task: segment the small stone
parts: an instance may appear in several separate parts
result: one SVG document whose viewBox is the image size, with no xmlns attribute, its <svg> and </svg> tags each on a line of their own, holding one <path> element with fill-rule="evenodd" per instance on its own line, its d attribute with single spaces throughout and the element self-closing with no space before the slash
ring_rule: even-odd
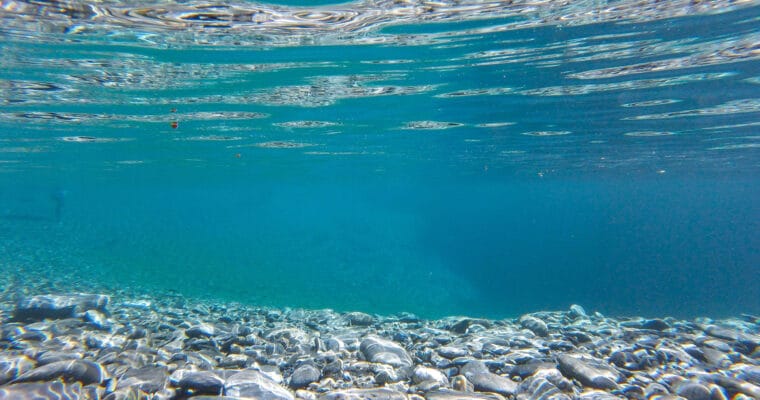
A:
<svg viewBox="0 0 760 400">
<path fill-rule="evenodd" d="M 591 361 L 582 360 L 571 356 L 567 354 L 562 354 L 557 357 L 558 364 L 558 368 L 562 374 L 569 378 L 576 379 L 585 385 L 599 389 L 617 389 L 618 386 L 616 382 L 619 377 L 618 373 L 610 367 L 597 360 Z"/>
<path fill-rule="evenodd" d="M 0 358 L 0 385 L 4 385 L 6 383 L 11 381 L 21 375 L 34 368 L 34 363 L 28 358 L 24 356 L 18 356 L 20 357 L 6 358 Z"/>
<path fill-rule="evenodd" d="M 645 321 L 642 325 L 642 329 L 645 329 L 659 331 L 663 331 L 671 328 L 670 324 L 665 321 L 661 319 L 650 319 Z"/>
<path fill-rule="evenodd" d="M 40 321 L 46 319 L 55 319 L 74 318 L 78 317 L 87 310 L 98 310 L 107 314 L 106 307 L 109 301 L 109 297 L 104 295 L 90 294 L 75 294 L 73 295 L 40 295 L 25 298 L 18 302 L 14 311 L 13 319 L 17 321 Z"/>
<path fill-rule="evenodd" d="M 262 373 L 252 370 L 243 370 L 228 377 L 224 385 L 224 394 L 228 396 L 247 397 L 251 397 L 260 400 L 294 400 L 293 396 L 290 392 Z"/>
<path fill-rule="evenodd" d="M 397 382 L 401 379 L 391 366 L 387 365 L 381 365 L 376 368 L 375 375 L 375 381 L 379 384 L 383 385 L 391 383 Z"/>
<path fill-rule="evenodd" d="M 0 399 L 7 400 L 29 400 L 33 399 L 50 400 L 58 400 L 56 399 L 67 400 L 84 399 L 81 383 L 68 384 L 58 381 L 52 382 L 30 383 L 19 383 L 6 386 L 0 388 Z"/>
<path fill-rule="evenodd" d="M 38 366 L 54 363 L 54 362 L 76 360 L 82 359 L 82 354 L 77 352 L 46 351 L 37 355 L 36 360 Z"/>
<path fill-rule="evenodd" d="M 686 381 L 679 384 L 678 385 L 674 393 L 685 398 L 689 400 L 711 400 L 711 393 L 709 389 L 705 386 L 695 382 Z"/>
<path fill-rule="evenodd" d="M 189 328 L 185 330 L 185 335 L 190 338 L 208 338 L 214 335 L 215 331 L 214 325 L 206 324 L 201 324 Z"/>
<path fill-rule="evenodd" d="M 455 347 L 445 346 L 441 346 L 437 351 L 439 355 L 445 358 L 449 359 L 453 359 L 459 357 L 463 357 L 467 355 L 467 351 L 463 349 Z"/>
<path fill-rule="evenodd" d="M 708 325 L 704 330 L 705 333 L 711 336 L 721 339 L 729 341 L 735 341 L 739 339 L 739 334 L 734 330 L 714 325 Z"/>
<path fill-rule="evenodd" d="M 482 319 L 462 318 L 451 326 L 449 329 L 453 332 L 460 334 L 462 334 L 470 332 L 471 328 L 477 325 L 483 328 L 488 328 L 492 325 L 490 322 Z"/>
<path fill-rule="evenodd" d="M 106 378 L 106 370 L 99 364 L 91 361 L 83 360 L 73 360 L 69 361 L 59 361 L 44 365 L 27 372 L 15 379 L 13 383 L 33 382 L 42 381 L 52 381 L 60 378 L 67 382 L 79 382 L 84 385 L 93 384 L 101 384 Z"/>
<path fill-rule="evenodd" d="M 412 378 L 413 382 L 418 384 L 425 381 L 433 381 L 441 384 L 442 385 L 448 385 L 449 382 L 447 377 L 443 373 L 436 369 L 422 366 L 417 366 L 413 372 Z"/>
<path fill-rule="evenodd" d="M 394 342 L 376 337 L 367 337 L 360 343 L 360 351 L 368 361 L 387 364 L 396 367 L 411 367 L 413 363 L 405 349 Z"/>
<path fill-rule="evenodd" d="M 428 400 L 505 400 L 503 396 L 493 393 L 486 394 L 484 393 L 472 393 L 457 391 L 442 390 L 431 392 L 425 394 L 425 399 Z"/>
<path fill-rule="evenodd" d="M 307 400 L 316 400 L 317 398 L 316 394 L 314 392 L 307 390 L 300 389 L 295 391 L 295 397 L 296 399 Z"/>
<path fill-rule="evenodd" d="M 568 314 L 568 316 L 573 319 L 583 318 L 587 318 L 587 315 L 585 309 L 581 306 L 576 304 L 572 304 L 574 305 L 571 305 Z"/>
<path fill-rule="evenodd" d="M 547 324 L 543 321 L 533 316 L 526 315 L 520 318 L 520 323 L 522 327 L 527 329 L 531 331 L 538 336 L 543 337 L 548 336 L 548 328 Z"/>
<path fill-rule="evenodd" d="M 474 387 L 472 383 L 467 380 L 465 376 L 461 375 L 453 376 L 451 383 L 452 383 L 452 387 L 455 391 L 462 392 L 470 392 L 474 391 Z"/>
<path fill-rule="evenodd" d="M 319 381 L 320 377 L 320 372 L 317 368 L 312 365 L 308 364 L 304 364 L 295 369 L 291 377 L 290 386 L 294 388 L 302 388 L 307 386 L 313 382 Z"/>
<path fill-rule="evenodd" d="M 374 324 L 375 320 L 371 315 L 365 313 L 359 312 L 351 312 L 347 314 L 346 313 L 345 317 L 348 323 L 353 326 L 368 326 Z"/>
<path fill-rule="evenodd" d="M 498 393 L 507 396 L 512 396 L 515 392 L 517 388 L 517 383 L 507 378 L 491 373 L 482 361 L 477 360 L 467 363 L 461 370 L 461 374 L 465 376 L 468 381 L 472 382 L 476 391 L 481 391 Z"/>
<path fill-rule="evenodd" d="M 117 389 L 123 389 L 133 387 L 145 393 L 155 393 L 164 389 L 167 376 L 167 368 L 164 366 L 147 366 L 140 368 L 129 368 L 119 379 L 117 385 Z"/>
<path fill-rule="evenodd" d="M 183 371 L 179 380 L 176 385 L 179 388 L 184 391 L 190 390 L 195 394 L 206 394 L 217 395 L 221 394 L 224 387 L 224 380 L 212 372 L 208 371 Z"/>
<path fill-rule="evenodd" d="M 84 313 L 83 320 L 88 323 L 96 329 L 101 330 L 107 331 L 111 329 L 111 324 L 107 320 L 106 316 L 100 312 L 96 310 L 89 310 Z"/>
<path fill-rule="evenodd" d="M 385 388 L 370 388 L 368 389 L 349 389 L 329 392 L 319 397 L 319 400 L 407 400 L 405 393 Z"/>
</svg>

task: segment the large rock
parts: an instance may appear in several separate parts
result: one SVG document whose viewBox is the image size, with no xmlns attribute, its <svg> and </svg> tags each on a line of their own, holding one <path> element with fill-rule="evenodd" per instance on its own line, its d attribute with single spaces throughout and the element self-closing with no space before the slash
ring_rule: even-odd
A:
<svg viewBox="0 0 760 400">
<path fill-rule="evenodd" d="M 385 388 L 372 388 L 370 389 L 349 389 L 329 392 L 319 397 L 319 400 L 407 400 L 406 395 L 401 392 Z"/>
<path fill-rule="evenodd" d="M 260 372 L 253 370 L 243 370 L 228 377 L 224 385 L 224 393 L 226 396 L 249 397 L 259 400 L 294 400 L 293 395 L 287 390 Z"/>
<path fill-rule="evenodd" d="M 100 384 L 107 378 L 105 369 L 99 364 L 91 361 L 83 360 L 72 360 L 68 361 L 59 361 L 44 365 L 27 372 L 15 379 L 12 383 L 53 381 L 60 378 L 66 382 L 79 382 L 84 385 L 93 384 Z"/>
<path fill-rule="evenodd" d="M 468 363 L 461 369 L 461 373 L 473 384 L 476 391 L 492 392 L 501 394 L 507 396 L 512 396 L 515 392 L 517 388 L 517 383 L 507 378 L 491 373 L 482 361 L 476 360 Z"/>
<path fill-rule="evenodd" d="M 96 310 L 101 312 L 107 314 L 106 308 L 109 301 L 109 297 L 105 295 L 93 294 L 75 294 L 71 295 L 41 295 L 24 298 L 18 302 L 13 314 L 13 319 L 17 321 L 38 321 L 46 319 L 58 319 L 79 317 L 89 310 Z"/>
<path fill-rule="evenodd" d="M 404 348 L 394 342 L 376 337 L 367 337 L 360 343 L 360 351 L 368 361 L 373 362 L 387 364 L 396 367 L 411 367 L 413 363 L 410 357 Z"/>
<path fill-rule="evenodd" d="M 583 360 L 566 354 L 562 354 L 557 357 L 558 364 L 558 368 L 562 374 L 569 378 L 576 379 L 584 385 L 599 389 L 617 389 L 618 386 L 616 382 L 619 378 L 619 374 L 611 367 L 598 360 Z"/>
</svg>

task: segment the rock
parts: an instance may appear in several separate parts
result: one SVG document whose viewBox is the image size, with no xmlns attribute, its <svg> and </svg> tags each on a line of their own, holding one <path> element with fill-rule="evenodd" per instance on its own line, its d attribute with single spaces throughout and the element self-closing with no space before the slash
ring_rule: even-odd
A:
<svg viewBox="0 0 760 400">
<path fill-rule="evenodd" d="M 433 381 L 439 383 L 443 385 L 448 385 L 449 382 L 447 377 L 443 373 L 436 369 L 422 366 L 417 366 L 414 370 L 412 376 L 413 382 L 418 384 L 425 381 Z"/>
<path fill-rule="evenodd" d="M 106 308 L 109 301 L 109 297 L 104 295 L 92 294 L 76 294 L 72 295 L 40 295 L 25 298 L 18 302 L 13 314 L 14 321 L 40 321 L 46 319 L 53 319 L 76 318 L 88 310 L 97 310 L 107 314 Z"/>
<path fill-rule="evenodd" d="M 457 375 L 452 378 L 451 383 L 452 389 L 458 392 L 473 392 L 474 388 L 473 384 L 469 381 L 462 375 Z"/>
<path fill-rule="evenodd" d="M 493 393 L 485 394 L 446 390 L 441 390 L 428 393 L 425 394 L 425 399 L 428 400 L 505 400 L 503 396 Z"/>
<path fill-rule="evenodd" d="M 600 361 L 596 360 L 587 361 L 576 358 L 567 354 L 560 354 L 557 358 L 558 364 L 558 368 L 563 375 L 569 378 L 578 380 L 584 385 L 599 389 L 617 389 L 618 386 L 616 382 L 619 378 L 618 373 L 610 367 L 605 365 Z"/>
<path fill-rule="evenodd" d="M 706 334 L 717 338 L 729 341 L 735 341 L 739 339 L 739 333 L 734 330 L 714 325 L 709 325 L 703 330 Z"/>
<path fill-rule="evenodd" d="M 517 383 L 507 378 L 491 373 L 482 361 L 476 360 L 468 363 L 461 369 L 461 373 L 473 384 L 476 391 L 481 391 L 498 393 L 506 396 L 510 396 L 514 394 L 517 388 Z"/>
<path fill-rule="evenodd" d="M 520 383 L 516 392 L 516 398 L 522 400 L 572 400 L 569 396 L 563 393 L 554 383 L 549 381 L 545 376 L 538 375 L 536 376 L 532 376 Z M 558 373 L 555 369 L 555 373 Z"/>
<path fill-rule="evenodd" d="M 755 385 L 748 382 L 717 374 L 708 374 L 710 375 L 701 376 L 701 379 L 706 382 L 712 382 L 724 388 L 728 391 L 734 393 L 740 393 L 752 397 L 756 399 L 760 399 L 760 386 Z"/>
<path fill-rule="evenodd" d="M 119 389 L 133 387 L 146 393 L 155 393 L 164 389 L 167 376 L 167 368 L 164 366 L 148 366 L 140 368 L 129 368 L 119 379 L 116 388 Z"/>
<path fill-rule="evenodd" d="M 642 329 L 645 329 L 659 331 L 663 331 L 671 328 L 670 324 L 665 321 L 661 319 L 650 319 L 645 321 L 642 325 Z"/>
<path fill-rule="evenodd" d="M 685 381 L 678 384 L 674 393 L 689 400 L 711 400 L 711 391 L 705 386 L 698 383 L 689 381 Z"/>
<path fill-rule="evenodd" d="M 441 346 L 437 351 L 439 355 L 445 358 L 449 359 L 453 359 L 459 357 L 463 357 L 468 354 L 466 350 L 461 348 L 446 346 Z"/>
<path fill-rule="evenodd" d="M 367 337 L 360 343 L 360 350 L 363 355 L 368 361 L 373 362 L 387 364 L 396 367 L 411 367 L 413 363 L 406 350 L 394 342 L 376 337 Z"/>
<path fill-rule="evenodd" d="M 206 394 L 217 395 L 221 394 L 224 387 L 224 380 L 212 372 L 210 371 L 181 371 L 180 378 L 175 385 L 182 391 L 192 391 L 193 394 Z"/>
<path fill-rule="evenodd" d="M 189 338 L 208 338 L 213 336 L 215 332 L 215 327 L 209 324 L 201 324 L 189 328 L 185 331 L 185 335 Z"/>
<path fill-rule="evenodd" d="M 375 368 L 375 382 L 381 385 L 384 385 L 390 383 L 397 382 L 402 379 L 391 366 L 382 364 Z"/>
<path fill-rule="evenodd" d="M 589 392 L 585 392 L 578 396 L 578 400 L 625 400 L 625 397 L 619 397 L 612 394 L 600 391 L 591 391 Z"/>
<path fill-rule="evenodd" d="M 7 400 L 72 400 L 83 399 L 82 392 L 82 387 L 80 383 L 66 384 L 58 381 L 52 382 L 30 383 L 19 383 L 6 386 L 0 388 L 0 399 Z"/>
<path fill-rule="evenodd" d="M 519 321 L 522 327 L 528 329 L 538 336 L 543 337 L 548 336 L 548 329 L 547 325 L 544 321 L 532 316 L 526 315 L 521 317 Z"/>
<path fill-rule="evenodd" d="M 574 305 L 571 305 L 569 310 L 568 315 L 571 319 L 586 318 L 587 318 L 587 315 L 585 309 L 581 306 L 576 304 L 572 304 Z"/>
<path fill-rule="evenodd" d="M 470 327 L 478 325 L 482 327 L 489 328 L 491 327 L 491 323 L 489 321 L 481 319 L 466 318 L 462 318 L 451 326 L 449 330 L 456 333 L 461 334 L 467 333 L 470 329 Z"/>
<path fill-rule="evenodd" d="M 518 376 L 523 379 L 531 376 L 537 371 L 543 369 L 554 369 L 556 364 L 547 362 L 539 361 L 531 361 L 526 363 L 517 365 L 511 368 L 509 373 L 510 377 Z"/>
<path fill-rule="evenodd" d="M 224 384 L 224 394 L 228 396 L 247 397 L 251 397 L 260 400 L 294 400 L 293 396 L 290 392 L 262 373 L 254 370 L 243 370 L 228 377 Z"/>
<path fill-rule="evenodd" d="M 91 361 L 83 360 L 72 360 L 70 361 L 59 361 L 44 365 L 26 372 L 11 382 L 16 383 L 46 381 L 52 381 L 60 378 L 67 382 L 79 382 L 84 385 L 93 384 L 101 384 L 106 378 L 106 372 L 100 364 Z"/>
<path fill-rule="evenodd" d="M 26 357 L 22 356 L 10 358 L 0 358 L 0 385 L 4 385 L 6 383 L 11 381 L 21 375 L 34 368 L 34 363 Z"/>
<path fill-rule="evenodd" d="M 111 324 L 107 320 L 106 316 L 102 313 L 96 310 L 88 310 L 84 313 L 83 320 L 90 324 L 97 329 L 107 331 L 111 329 Z"/>
<path fill-rule="evenodd" d="M 344 315 L 349 325 L 356 326 L 369 326 L 375 323 L 375 319 L 370 315 L 365 313 L 359 312 L 351 312 Z"/>
<path fill-rule="evenodd" d="M 385 388 L 372 388 L 370 389 L 349 389 L 329 392 L 319 397 L 319 400 L 407 400 L 405 394 L 398 391 Z"/>
<path fill-rule="evenodd" d="M 310 383 L 318 381 L 320 378 L 321 373 L 317 368 L 312 365 L 308 364 L 304 364 L 295 369 L 291 377 L 290 382 L 290 386 L 294 388 L 302 388 L 308 386 Z"/>
<path fill-rule="evenodd" d="M 46 351 L 42 353 L 37 355 L 36 360 L 38 366 L 49 364 L 56 362 L 63 361 L 78 360 L 82 358 L 82 354 L 77 352 Z"/>
</svg>

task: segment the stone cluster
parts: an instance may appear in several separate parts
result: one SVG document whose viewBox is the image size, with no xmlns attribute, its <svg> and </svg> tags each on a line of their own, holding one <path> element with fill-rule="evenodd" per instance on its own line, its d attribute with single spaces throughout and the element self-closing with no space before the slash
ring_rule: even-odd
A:
<svg viewBox="0 0 760 400">
<path fill-rule="evenodd" d="M 102 294 L 30 295 L 0 306 L 0 399 L 94 399 L 117 400 L 137 399 L 380 400 L 592 400 L 625 399 L 689 400 L 760 399 L 760 318 L 748 315 L 736 319 L 687 321 L 672 319 L 610 318 L 575 305 L 565 312 L 536 312 L 516 319 L 492 320 L 463 317 L 426 320 L 407 313 L 387 316 L 317 310 L 256 308 L 235 304 L 190 303 L 179 297 L 113 300 Z"/>
</svg>

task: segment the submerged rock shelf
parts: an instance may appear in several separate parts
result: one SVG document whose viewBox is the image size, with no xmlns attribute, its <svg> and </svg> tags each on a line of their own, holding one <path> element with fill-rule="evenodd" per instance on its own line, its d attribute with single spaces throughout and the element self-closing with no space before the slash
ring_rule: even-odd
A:
<svg viewBox="0 0 760 400">
<path fill-rule="evenodd" d="M 698 319 L 691 322 L 673 319 L 609 318 L 574 305 L 566 312 L 537 312 L 517 319 L 491 320 L 462 317 L 426 320 L 407 313 L 385 316 L 317 310 L 256 308 L 236 304 L 192 303 L 179 297 L 153 298 L 113 298 L 100 294 L 50 294 L 4 299 L 0 306 L 0 399 L 123 399 L 402 400 L 539 399 L 543 400 L 668 399 L 708 400 L 760 398 L 760 320 L 754 316 L 723 320 Z"/>
</svg>

